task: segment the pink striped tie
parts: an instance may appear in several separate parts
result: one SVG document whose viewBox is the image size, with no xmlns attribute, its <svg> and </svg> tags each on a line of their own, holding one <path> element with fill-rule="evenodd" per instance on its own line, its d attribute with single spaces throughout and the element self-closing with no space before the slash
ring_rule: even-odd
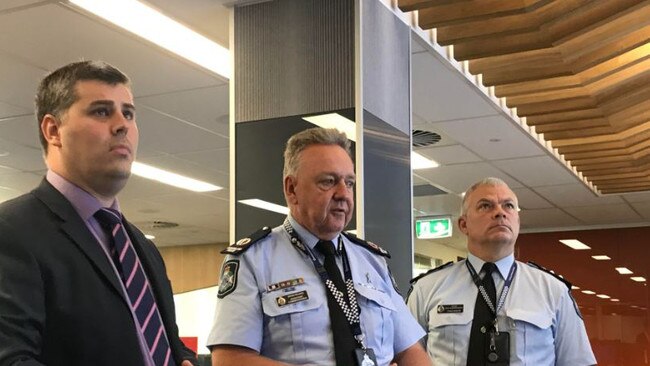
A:
<svg viewBox="0 0 650 366">
<path fill-rule="evenodd" d="M 114 248 L 112 256 L 125 287 L 130 301 L 149 349 L 149 353 L 157 366 L 166 366 L 175 365 L 171 355 L 171 351 L 159 311 L 156 305 L 152 290 L 146 277 L 140 261 L 123 225 L 121 214 L 115 210 L 103 208 L 95 212 L 95 217 L 101 225 L 110 231 L 113 240 Z"/>
</svg>

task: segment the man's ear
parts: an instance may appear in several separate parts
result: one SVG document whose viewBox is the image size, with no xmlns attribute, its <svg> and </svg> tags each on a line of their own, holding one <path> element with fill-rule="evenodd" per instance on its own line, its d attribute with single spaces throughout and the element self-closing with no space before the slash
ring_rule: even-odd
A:
<svg viewBox="0 0 650 366">
<path fill-rule="evenodd" d="M 60 147 L 62 146 L 61 142 L 60 131 L 60 123 L 58 119 L 54 116 L 50 114 L 46 114 L 43 118 L 40 124 L 41 132 L 48 144 L 53 146 Z"/>
<path fill-rule="evenodd" d="M 458 226 L 461 231 L 462 232 L 466 235 L 468 234 L 466 217 L 465 215 L 461 215 L 458 220 Z"/>
<path fill-rule="evenodd" d="M 289 175 L 284 178 L 283 184 L 284 194 L 286 199 L 288 203 L 295 203 L 297 202 L 296 191 L 296 187 L 297 181 L 295 177 L 290 175 Z"/>
</svg>

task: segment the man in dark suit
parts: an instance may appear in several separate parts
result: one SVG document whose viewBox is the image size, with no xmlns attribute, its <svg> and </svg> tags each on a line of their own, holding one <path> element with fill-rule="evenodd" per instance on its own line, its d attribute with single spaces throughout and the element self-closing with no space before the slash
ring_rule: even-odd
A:
<svg viewBox="0 0 650 366">
<path fill-rule="evenodd" d="M 153 244 L 141 232 L 122 217 L 116 196 L 127 182 L 138 145 L 138 133 L 128 76 L 104 62 L 84 61 L 67 65 L 49 74 L 40 84 L 36 98 L 37 118 L 48 171 L 41 185 L 28 194 L 0 204 L 0 365 L 68 365 L 185 366 L 198 365 L 194 355 L 179 339 L 171 288 L 162 258 Z"/>
</svg>

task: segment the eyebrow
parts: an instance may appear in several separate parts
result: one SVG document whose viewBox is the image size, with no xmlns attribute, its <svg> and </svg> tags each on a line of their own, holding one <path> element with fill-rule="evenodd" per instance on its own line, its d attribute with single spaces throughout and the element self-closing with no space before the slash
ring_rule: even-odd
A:
<svg viewBox="0 0 650 366">
<path fill-rule="evenodd" d="M 89 107 L 100 106 L 113 106 L 115 105 L 114 101 L 110 100 L 94 100 L 96 101 L 92 101 L 89 105 Z M 122 103 L 121 106 L 126 108 L 129 109 L 136 110 L 135 106 L 131 103 Z"/>
</svg>

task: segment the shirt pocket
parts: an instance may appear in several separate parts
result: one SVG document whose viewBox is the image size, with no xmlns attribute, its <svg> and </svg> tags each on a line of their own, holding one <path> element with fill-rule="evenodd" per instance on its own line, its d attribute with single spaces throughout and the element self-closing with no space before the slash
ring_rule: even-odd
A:
<svg viewBox="0 0 650 366">
<path fill-rule="evenodd" d="M 354 287 L 358 295 L 357 298 L 361 311 L 361 325 L 366 341 L 366 347 L 375 348 L 376 354 L 379 349 L 392 349 L 394 338 L 394 327 L 392 313 L 397 310 L 389 294 L 377 289 L 358 284 Z"/>
<path fill-rule="evenodd" d="M 537 365 L 553 364 L 553 360 L 549 360 L 549 355 L 554 354 L 554 339 L 552 326 L 553 322 L 552 314 L 542 311 L 534 311 L 522 309 L 515 309 L 506 311 L 506 328 L 511 332 L 511 353 L 515 353 L 517 358 L 521 360 L 526 360 L 526 364 Z"/>
<path fill-rule="evenodd" d="M 465 311 L 458 313 L 437 313 L 437 307 L 433 307 L 429 314 L 427 348 L 434 353 L 434 364 L 447 365 L 464 365 L 466 358 L 469 341 L 469 337 L 473 316 L 465 305 Z"/>
<path fill-rule="evenodd" d="M 263 353 L 268 356 L 296 363 L 304 363 L 307 359 L 307 350 L 319 345 L 320 337 L 326 336 L 329 331 L 329 315 L 326 303 L 326 299 L 322 289 L 301 286 L 289 292 L 277 291 L 262 293 L 262 306 L 264 314 L 264 338 Z M 294 303 L 280 306 L 277 300 L 280 296 L 285 296 L 306 290 L 308 299 Z"/>
</svg>

